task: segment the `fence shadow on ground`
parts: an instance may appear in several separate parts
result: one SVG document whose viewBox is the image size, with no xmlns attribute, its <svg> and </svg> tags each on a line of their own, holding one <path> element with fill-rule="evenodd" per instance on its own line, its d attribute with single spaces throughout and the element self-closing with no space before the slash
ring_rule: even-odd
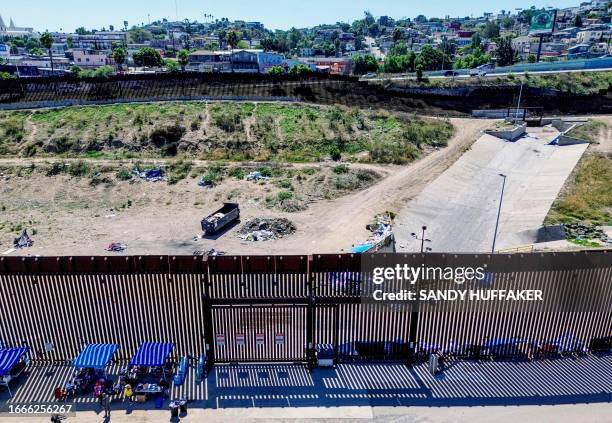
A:
<svg viewBox="0 0 612 423">
<path fill-rule="evenodd" d="M 492 362 L 457 361 L 439 375 L 432 376 L 424 363 L 411 368 L 399 363 L 340 364 L 333 368 L 318 368 L 311 371 L 303 364 L 247 364 L 214 366 L 205 382 L 196 386 L 192 371 L 183 387 L 171 387 L 174 398 L 185 394 L 192 400 L 188 407 L 195 408 L 305 407 L 375 406 L 479 406 L 542 405 L 605 402 L 612 402 L 612 355 L 606 355 L 536 361 L 531 363 L 518 361 Z M 9 399 L 6 391 L 0 392 L 0 403 L 27 403 L 31 402 L 54 403 L 52 389 L 68 377 L 70 370 L 67 366 L 39 366 L 31 369 L 27 375 L 13 386 L 14 397 Z M 114 412 L 130 414 L 134 409 L 154 409 L 154 400 L 140 405 L 116 398 L 111 405 Z M 77 410 L 102 411 L 94 398 L 90 395 L 75 399 Z M 167 410 L 168 402 L 167 398 L 162 407 Z"/>
</svg>

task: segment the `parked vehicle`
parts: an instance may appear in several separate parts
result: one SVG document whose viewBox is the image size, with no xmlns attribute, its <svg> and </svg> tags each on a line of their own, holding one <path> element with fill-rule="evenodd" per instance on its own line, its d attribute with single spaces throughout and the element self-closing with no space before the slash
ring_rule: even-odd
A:
<svg viewBox="0 0 612 423">
<path fill-rule="evenodd" d="M 470 70 L 470 76 L 486 76 L 488 72 L 489 72 L 495 67 L 491 64 L 484 64 Z"/>
<path fill-rule="evenodd" d="M 457 76 L 460 74 L 456 71 L 452 70 L 448 70 L 444 72 L 444 76 L 447 77 L 452 77 Z"/>
<path fill-rule="evenodd" d="M 239 219 L 240 215 L 239 205 L 236 203 L 224 203 L 223 207 L 222 207 L 205 218 L 201 221 L 201 225 L 203 232 L 207 235 L 213 234 L 234 221 Z"/>
</svg>

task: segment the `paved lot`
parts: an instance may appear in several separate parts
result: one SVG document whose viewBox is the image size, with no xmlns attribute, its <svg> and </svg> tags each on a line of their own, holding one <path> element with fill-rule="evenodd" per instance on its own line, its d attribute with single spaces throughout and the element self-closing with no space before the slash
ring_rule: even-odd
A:
<svg viewBox="0 0 612 423">
<path fill-rule="evenodd" d="M 491 421 L 491 416 L 501 422 L 522 419 L 526 421 L 580 421 L 601 422 L 608 421 L 612 406 L 612 356 L 607 355 L 528 362 L 482 362 L 460 361 L 453 363 L 439 377 L 430 375 L 424 363 L 410 368 L 398 363 L 342 364 L 333 369 L 316 369 L 311 372 L 301 365 L 284 364 L 216 366 L 199 390 L 204 396 L 190 404 L 184 421 L 293 421 L 303 419 L 330 421 L 349 420 L 425 422 Z M 112 422 L 168 422 L 167 400 L 162 410 L 153 410 L 153 404 L 133 404 L 116 400 L 112 404 Z M 48 392 L 53 390 L 53 382 L 44 378 L 44 372 L 27 375 L 21 386 L 17 386 L 13 403 L 48 401 Z M 79 399 L 77 416 L 68 420 L 76 422 L 103 421 L 99 408 L 92 397 Z M 14 418 L 15 422 L 39 422 L 41 418 Z M 0 400 L 3 404 L 8 398 L 5 393 L 0 393 Z M 63 375 L 61 367 L 53 370 Z"/>
<path fill-rule="evenodd" d="M 433 241 L 427 244 L 434 252 L 486 252 L 491 250 L 492 242 L 503 179 L 499 174 L 507 175 L 496 250 L 529 244 L 535 241 L 535 232 L 540 226 L 567 178 L 586 149 L 588 145 L 560 146 L 547 145 L 558 133 L 550 128 L 537 128 L 516 142 L 508 142 L 485 134 L 454 164 L 426 188 L 399 213 L 395 229 L 399 251 L 420 251 L 420 242 L 410 236 L 414 232 L 420 235 L 423 224 L 429 227 L 425 236 Z"/>
</svg>

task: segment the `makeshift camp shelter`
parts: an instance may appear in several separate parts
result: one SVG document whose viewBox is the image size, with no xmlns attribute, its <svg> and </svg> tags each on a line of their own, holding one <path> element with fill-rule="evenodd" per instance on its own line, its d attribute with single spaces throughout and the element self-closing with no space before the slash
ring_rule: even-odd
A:
<svg viewBox="0 0 612 423">
<path fill-rule="evenodd" d="M 174 343 L 146 342 L 141 344 L 135 355 L 133 357 L 130 362 L 130 366 L 159 367 L 163 367 L 174 347 Z"/>
<path fill-rule="evenodd" d="M 9 386 L 9 382 L 18 377 L 25 368 L 26 364 L 22 360 L 29 349 L 28 347 L 18 347 L 14 348 L 4 348 L 0 349 L 0 386 L 5 386 L 12 397 L 12 394 Z"/>
<path fill-rule="evenodd" d="M 90 368 L 98 370 L 103 370 L 110 361 L 115 353 L 119 348 L 119 346 L 115 344 L 88 344 L 73 361 L 72 367 L 77 368 Z"/>
</svg>

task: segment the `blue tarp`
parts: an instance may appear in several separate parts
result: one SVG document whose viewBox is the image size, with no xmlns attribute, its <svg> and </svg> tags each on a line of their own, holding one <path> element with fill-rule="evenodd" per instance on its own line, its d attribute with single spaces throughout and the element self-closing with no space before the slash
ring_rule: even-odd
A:
<svg viewBox="0 0 612 423">
<path fill-rule="evenodd" d="M 84 349 L 73 361 L 72 366 L 76 368 L 85 368 L 104 369 L 115 353 L 119 348 L 119 346 L 115 344 L 89 344 Z"/>
<path fill-rule="evenodd" d="M 374 244 L 361 244 L 363 245 L 359 245 L 352 248 L 351 253 L 358 254 L 366 252 L 372 248 L 373 248 Z"/>
<path fill-rule="evenodd" d="M 174 347 L 174 344 L 170 343 L 147 342 L 142 344 L 141 344 L 138 350 L 130 362 L 130 366 L 136 366 L 159 367 L 163 366 Z"/>
<path fill-rule="evenodd" d="M 11 370 L 19 361 L 23 356 L 29 349 L 28 347 L 19 347 L 15 348 L 6 348 L 0 349 L 0 377 L 9 374 Z"/>
</svg>

